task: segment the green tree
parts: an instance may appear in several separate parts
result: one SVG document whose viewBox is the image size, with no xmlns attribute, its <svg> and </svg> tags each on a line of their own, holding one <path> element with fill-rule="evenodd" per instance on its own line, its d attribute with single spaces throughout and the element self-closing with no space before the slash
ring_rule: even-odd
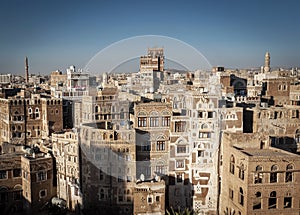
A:
<svg viewBox="0 0 300 215">
<path fill-rule="evenodd" d="M 185 209 L 181 211 L 181 209 L 176 210 L 176 212 L 171 206 L 170 212 L 169 210 L 165 211 L 167 212 L 167 215 L 191 215 L 193 214 L 193 210 L 191 210 L 187 208 L 185 208 Z"/>
</svg>

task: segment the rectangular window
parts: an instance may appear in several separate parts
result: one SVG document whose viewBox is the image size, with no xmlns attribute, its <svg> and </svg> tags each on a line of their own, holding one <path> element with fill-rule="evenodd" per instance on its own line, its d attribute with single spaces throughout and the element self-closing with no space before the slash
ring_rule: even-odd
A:
<svg viewBox="0 0 300 215">
<path fill-rule="evenodd" d="M 271 174 L 270 172 L 270 183 L 277 183 L 277 173 L 272 172 Z"/>
<path fill-rule="evenodd" d="M 239 178 L 243 180 L 244 180 L 244 169 L 243 168 L 245 167 L 239 167 Z"/>
<path fill-rule="evenodd" d="M 122 176 L 118 176 L 118 182 L 124 182 L 123 177 Z"/>
<path fill-rule="evenodd" d="M 175 123 L 175 132 L 185 132 L 186 128 L 186 122 L 184 121 L 178 121 L 176 122 Z"/>
<path fill-rule="evenodd" d="M 104 179 L 104 175 L 102 170 L 100 168 L 100 175 L 99 176 L 101 177 L 99 177 L 101 181 Z"/>
<path fill-rule="evenodd" d="M 149 122 L 150 126 L 151 127 L 158 127 L 159 126 L 159 122 L 158 117 L 150 117 L 150 124 Z"/>
<path fill-rule="evenodd" d="M 7 171 L 5 170 L 1 170 L 0 173 L 0 179 L 7 179 Z"/>
<path fill-rule="evenodd" d="M 142 151 L 151 151 L 151 144 L 149 143 L 144 143 L 146 144 L 142 145 Z"/>
<path fill-rule="evenodd" d="M 187 146 L 185 145 L 178 145 L 177 148 L 177 152 L 178 154 L 183 153 L 187 153 Z"/>
<path fill-rule="evenodd" d="M 37 181 L 43 181 L 47 180 L 47 175 L 45 171 L 41 171 L 37 173 Z"/>
<path fill-rule="evenodd" d="M 21 169 L 13 169 L 13 177 L 21 177 Z"/>
<path fill-rule="evenodd" d="M 209 132 L 199 132 L 199 138 L 210 138 L 211 137 L 211 133 Z"/>
<path fill-rule="evenodd" d="M 198 118 L 204 118 L 204 112 L 200 111 L 198 113 Z"/>
<path fill-rule="evenodd" d="M 214 112 L 210 111 L 206 114 L 208 114 L 208 118 L 213 118 L 213 113 Z"/>
<path fill-rule="evenodd" d="M 165 141 L 157 141 L 156 145 L 157 151 L 164 151 L 165 149 Z"/>
<path fill-rule="evenodd" d="M 286 177 L 285 181 L 288 182 L 292 182 L 293 180 L 293 172 L 286 172 Z"/>
<path fill-rule="evenodd" d="M 292 118 L 299 118 L 299 111 L 297 110 L 292 110 Z"/>
<path fill-rule="evenodd" d="M 199 150 L 198 153 L 198 157 L 204 157 L 204 151 L 203 150 Z"/>
<path fill-rule="evenodd" d="M 176 168 L 184 168 L 184 160 L 177 160 L 176 163 Z"/>
<path fill-rule="evenodd" d="M 163 127 L 167 127 L 170 126 L 170 117 L 162 117 L 162 125 Z"/>
<path fill-rule="evenodd" d="M 229 188 L 229 197 L 232 201 L 233 199 L 234 194 L 233 190 Z"/>
<path fill-rule="evenodd" d="M 284 208 L 291 208 L 292 206 L 292 197 L 284 197 Z"/>
<path fill-rule="evenodd" d="M 147 127 L 147 118 L 145 117 L 138 117 L 138 127 Z"/>
<path fill-rule="evenodd" d="M 157 173 L 164 174 L 165 174 L 165 170 L 164 166 L 160 165 L 161 166 L 156 166 L 156 169 L 155 169 Z"/>
<path fill-rule="evenodd" d="M 260 183 L 262 183 L 263 175 L 263 173 L 255 173 L 255 177 L 254 182 L 255 184 Z"/>
</svg>

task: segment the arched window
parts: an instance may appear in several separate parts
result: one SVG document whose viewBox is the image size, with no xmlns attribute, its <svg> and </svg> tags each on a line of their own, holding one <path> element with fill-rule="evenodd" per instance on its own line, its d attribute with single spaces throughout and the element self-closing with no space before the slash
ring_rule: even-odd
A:
<svg viewBox="0 0 300 215">
<path fill-rule="evenodd" d="M 230 162 L 230 173 L 234 174 L 235 164 L 235 159 L 233 155 L 231 155 Z"/>
<path fill-rule="evenodd" d="M 208 124 L 204 123 L 201 125 L 201 129 L 209 129 L 209 128 Z"/>
<path fill-rule="evenodd" d="M 292 182 L 293 180 L 293 174 L 292 170 L 294 169 L 292 164 L 288 164 L 286 169 L 286 173 L 285 182 Z"/>
<path fill-rule="evenodd" d="M 260 171 L 263 171 L 262 165 L 261 167 L 260 165 L 256 167 L 256 171 L 254 181 L 255 184 L 260 183 L 262 183 L 263 177 L 263 173 Z"/>
<path fill-rule="evenodd" d="M 277 183 L 277 179 L 279 178 L 277 176 L 278 172 L 277 174 L 278 169 L 277 165 L 273 165 L 271 168 L 270 179 L 270 183 Z"/>
<path fill-rule="evenodd" d="M 239 205 L 240 203 L 243 207 L 244 203 L 244 195 L 243 190 L 240 186 L 239 190 L 239 194 L 238 199 Z"/>
<path fill-rule="evenodd" d="M 268 203 L 268 209 L 273 209 L 277 207 L 277 204 L 276 191 L 272 191 L 270 194 L 269 200 Z"/>
<path fill-rule="evenodd" d="M 16 185 L 15 185 L 13 189 L 16 190 L 22 190 L 22 185 L 18 184 Z"/>
<path fill-rule="evenodd" d="M 261 203 L 262 199 L 261 192 L 256 192 L 253 202 L 253 210 L 261 209 L 261 205 L 262 205 Z"/>
<path fill-rule="evenodd" d="M 243 180 L 244 180 L 244 169 L 245 169 L 243 164 L 241 164 L 239 168 L 239 178 Z"/>
</svg>

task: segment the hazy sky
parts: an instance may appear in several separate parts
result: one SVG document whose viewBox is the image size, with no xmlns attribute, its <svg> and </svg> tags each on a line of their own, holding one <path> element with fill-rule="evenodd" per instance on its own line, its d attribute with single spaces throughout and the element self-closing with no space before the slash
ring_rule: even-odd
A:
<svg viewBox="0 0 300 215">
<path fill-rule="evenodd" d="M 141 35 L 161 35 L 176 38 L 185 42 L 199 50 L 209 61 L 213 65 L 220 65 L 237 68 L 246 67 L 255 67 L 263 65 L 265 51 L 271 52 L 271 66 L 300 66 L 300 17 L 298 0 L 277 1 L 269 0 L 252 0 L 194 1 L 157 1 L 153 0 L 143 1 L 104 1 L 46 0 L 1 0 L 0 5 L 0 73 L 24 73 L 24 57 L 29 56 L 30 72 L 45 74 L 57 69 L 64 71 L 70 64 L 82 68 L 100 50 L 115 42 L 129 37 Z"/>
</svg>

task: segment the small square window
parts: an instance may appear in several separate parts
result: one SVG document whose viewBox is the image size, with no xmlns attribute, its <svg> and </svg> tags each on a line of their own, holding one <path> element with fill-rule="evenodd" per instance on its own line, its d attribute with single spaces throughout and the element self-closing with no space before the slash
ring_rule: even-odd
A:
<svg viewBox="0 0 300 215">
<path fill-rule="evenodd" d="M 7 171 L 5 170 L 1 170 L 0 173 L 0 179 L 7 179 Z"/>
<path fill-rule="evenodd" d="M 47 195 L 47 190 L 41 190 L 39 193 L 39 197 L 42 198 L 46 197 Z"/>
<path fill-rule="evenodd" d="M 21 169 L 13 169 L 13 177 L 21 177 Z"/>
</svg>

